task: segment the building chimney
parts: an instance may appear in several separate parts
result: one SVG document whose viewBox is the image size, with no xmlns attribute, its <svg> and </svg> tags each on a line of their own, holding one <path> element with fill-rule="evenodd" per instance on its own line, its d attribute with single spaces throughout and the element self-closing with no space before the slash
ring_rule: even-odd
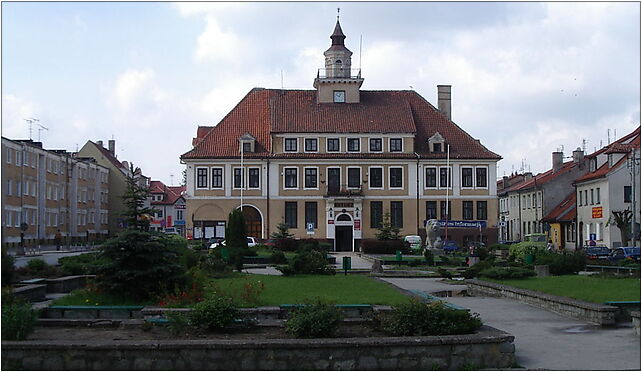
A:
<svg viewBox="0 0 642 372">
<path fill-rule="evenodd" d="M 579 163 L 583 162 L 584 158 L 584 154 L 583 150 L 579 147 L 577 149 L 573 151 L 573 159 L 574 163 Z"/>
<path fill-rule="evenodd" d="M 438 109 L 449 119 L 451 119 L 451 85 L 438 85 Z"/>
<path fill-rule="evenodd" d="M 109 150 L 110 154 L 115 156 L 115 140 L 109 140 L 108 142 Z"/>
<path fill-rule="evenodd" d="M 504 175 L 502 178 L 502 186 L 503 184 L 502 189 L 503 189 L 507 188 L 509 185 L 508 178 L 509 177 Z"/>
<path fill-rule="evenodd" d="M 103 145 L 103 141 L 102 140 L 98 140 L 100 141 L 97 141 L 97 145 L 101 147 L 102 149 Z"/>
<path fill-rule="evenodd" d="M 528 180 L 532 179 L 532 172 L 527 172 L 523 174 L 524 178 L 524 181 L 528 181 Z"/>
<path fill-rule="evenodd" d="M 557 151 L 552 153 L 552 167 L 553 173 L 557 172 L 562 167 L 563 161 L 563 152 L 559 152 Z"/>
</svg>

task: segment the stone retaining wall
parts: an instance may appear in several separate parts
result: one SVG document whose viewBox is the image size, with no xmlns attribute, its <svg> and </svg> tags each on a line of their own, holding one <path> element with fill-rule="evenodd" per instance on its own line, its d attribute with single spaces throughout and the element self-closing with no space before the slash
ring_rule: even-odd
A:
<svg viewBox="0 0 642 372">
<path fill-rule="evenodd" d="M 468 290 L 471 295 L 481 295 L 510 298 L 536 306 L 559 314 L 568 316 L 577 319 L 591 322 L 604 326 L 616 324 L 616 317 L 617 307 L 597 304 L 565 297 L 552 295 L 525 289 L 518 288 L 496 283 L 489 282 L 478 280 L 467 280 Z"/>
<path fill-rule="evenodd" d="M 515 363 L 513 336 L 485 325 L 478 333 L 471 335 L 419 337 L 399 337 L 331 339 L 229 340 L 177 340 L 86 342 L 75 342 L 66 340 L 50 341 L 2 341 L 2 369 L 53 370 L 398 370 L 435 370 L 471 368 L 509 368 Z"/>
<path fill-rule="evenodd" d="M 640 327 L 640 312 L 638 311 L 634 311 L 632 312 L 631 313 L 632 321 L 637 335 L 639 336 L 641 334 Z"/>
<path fill-rule="evenodd" d="M 80 275 L 78 276 L 69 276 L 46 280 L 47 288 L 47 293 L 68 293 L 72 291 L 77 289 L 81 289 L 85 287 L 87 278 L 92 278 L 96 275 Z"/>
<path fill-rule="evenodd" d="M 17 286 L 12 289 L 13 294 L 17 297 L 22 298 L 29 302 L 35 302 L 44 301 L 47 291 L 47 285 L 43 284 L 35 284 L 31 285 Z"/>
</svg>

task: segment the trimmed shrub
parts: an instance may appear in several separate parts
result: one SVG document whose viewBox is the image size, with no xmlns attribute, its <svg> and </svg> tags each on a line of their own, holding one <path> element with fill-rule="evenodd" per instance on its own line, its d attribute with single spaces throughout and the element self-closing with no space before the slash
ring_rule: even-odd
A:
<svg viewBox="0 0 642 372">
<path fill-rule="evenodd" d="M 3 287 L 11 284 L 15 272 L 15 268 L 14 264 L 15 262 L 15 258 L 7 253 L 6 247 L 2 247 L 2 252 L 1 265 L 2 263 L 1 272 L 1 284 Z"/>
<path fill-rule="evenodd" d="M 429 249 L 425 249 L 424 252 L 424 257 L 427 264 L 427 265 L 432 266 L 434 266 L 435 263 L 434 256 L 433 252 Z"/>
<path fill-rule="evenodd" d="M 299 247 L 299 243 L 297 240 L 289 238 L 286 238 L 282 239 L 278 239 L 276 242 L 275 247 L 280 250 L 286 252 L 292 252 L 296 251 Z"/>
<path fill-rule="evenodd" d="M 422 303 L 412 298 L 410 302 L 393 307 L 393 311 L 389 314 L 382 315 L 378 320 L 380 328 L 386 333 L 392 336 L 418 336 L 468 334 L 473 333 L 482 326 L 482 322 L 476 314 L 471 315 L 467 310 L 456 310 L 448 308 L 440 301 L 427 304 Z"/>
<path fill-rule="evenodd" d="M 285 264 L 287 263 L 287 259 L 285 255 L 282 251 L 278 250 L 275 249 L 272 253 L 270 257 L 270 259 L 271 263 L 278 264 Z"/>
<path fill-rule="evenodd" d="M 30 304 L 22 301 L 10 294 L 3 291 L 1 315 L 1 322 L 2 340 L 24 340 L 32 331 L 35 325 L 37 317 L 37 313 L 32 309 Z"/>
<path fill-rule="evenodd" d="M 214 255 L 205 255 L 200 258 L 197 268 L 205 273 L 210 277 L 218 278 L 228 276 L 232 273 L 231 267 L 227 265 L 225 261 L 219 257 L 217 257 Z"/>
<path fill-rule="evenodd" d="M 88 275 L 95 274 L 98 270 L 100 266 L 108 262 L 97 253 L 92 252 L 75 256 L 69 256 L 60 258 L 58 261 L 61 266 L 61 270 L 70 275 Z"/>
<path fill-rule="evenodd" d="M 500 280 L 509 279 L 523 279 L 534 276 L 536 275 L 535 271 L 529 269 L 516 267 L 493 267 L 491 268 L 482 270 L 479 274 L 479 276 L 494 279 Z"/>
<path fill-rule="evenodd" d="M 452 273 L 449 271 L 440 267 L 439 267 L 437 272 L 440 276 L 440 277 L 448 279 L 452 279 Z"/>
<path fill-rule="evenodd" d="M 484 270 L 489 269 L 493 267 L 493 262 L 490 260 L 487 260 L 483 261 L 478 262 L 480 263 L 475 264 L 467 269 L 462 273 L 463 277 L 467 279 L 471 279 L 479 276 L 480 272 Z"/>
<path fill-rule="evenodd" d="M 334 268 L 328 266 L 327 254 L 323 251 L 311 250 L 300 250 L 293 259 L 287 266 L 279 266 L 278 269 L 286 276 L 297 274 L 309 274 L 332 275 L 336 273 Z"/>
<path fill-rule="evenodd" d="M 549 270 L 552 275 L 564 275 L 577 273 L 585 268 L 586 262 L 586 258 L 584 253 L 579 251 L 577 252 L 566 252 L 558 253 L 542 251 L 536 254 L 535 259 L 535 264 L 540 265 L 549 265 Z"/>
<path fill-rule="evenodd" d="M 307 305 L 294 311 L 289 319 L 285 323 L 285 329 L 288 334 L 298 338 L 312 338 L 333 337 L 343 318 L 341 310 L 330 304 L 325 304 L 320 302 Z"/>
<path fill-rule="evenodd" d="M 395 254 L 397 250 L 401 250 L 403 254 L 409 254 L 410 252 L 404 244 L 403 240 L 388 240 L 366 239 L 362 239 L 361 246 L 363 253 L 370 254 Z"/>
<path fill-rule="evenodd" d="M 201 302 L 197 303 L 189 314 L 188 319 L 190 326 L 198 329 L 209 330 L 220 330 L 232 324 L 239 315 L 239 313 L 232 299 L 228 297 L 211 297 Z"/>
<path fill-rule="evenodd" d="M 41 259 L 32 259 L 27 262 L 27 268 L 32 271 L 40 271 L 44 270 L 47 265 L 45 261 Z"/>
</svg>

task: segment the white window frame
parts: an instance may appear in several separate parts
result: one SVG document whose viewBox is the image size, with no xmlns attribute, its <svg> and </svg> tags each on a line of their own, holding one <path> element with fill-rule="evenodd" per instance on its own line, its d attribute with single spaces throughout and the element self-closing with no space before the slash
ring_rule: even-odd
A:
<svg viewBox="0 0 642 372">
<path fill-rule="evenodd" d="M 369 166 L 368 169 L 368 189 L 375 190 L 383 190 L 385 187 L 385 176 L 384 167 L 382 166 Z M 381 178 L 382 184 L 381 182 L 381 187 L 372 187 L 371 184 L 371 170 L 376 168 L 377 169 L 381 169 Z"/>
<path fill-rule="evenodd" d="M 300 151 L 298 151 L 299 139 L 295 137 L 284 137 L 283 142 L 283 152 L 286 153 L 296 153 Z M 295 150 L 286 150 L 287 146 L 286 147 L 287 140 L 294 140 L 296 145 L 295 148 Z"/>
<path fill-rule="evenodd" d="M 196 167 L 195 168 L 195 189 L 198 190 L 208 190 L 209 188 L 209 177 L 210 175 L 208 171 L 209 167 L 203 166 L 198 166 Z M 200 169 L 205 169 L 206 171 L 205 180 L 206 178 L 206 186 L 204 187 L 199 187 L 198 183 L 199 175 L 199 173 L 198 175 Z"/>
<path fill-rule="evenodd" d="M 404 183 L 405 178 L 405 174 L 404 167 L 401 165 L 389 165 L 388 168 L 388 189 L 393 190 L 403 190 L 405 186 L 405 181 Z M 390 173 L 392 168 L 399 168 L 402 170 L 401 175 L 401 181 L 402 179 L 401 187 L 391 187 L 390 182 L 392 178 Z"/>
<path fill-rule="evenodd" d="M 390 137 L 388 140 L 388 152 L 393 152 L 397 153 L 398 152 L 403 153 L 404 151 L 404 141 L 403 137 Z M 397 151 L 392 151 L 391 143 L 394 138 L 394 140 L 399 139 L 401 142 L 401 150 Z"/>
<path fill-rule="evenodd" d="M 369 137 L 368 140 L 368 152 L 371 153 L 380 153 L 384 152 L 384 139 L 381 137 Z M 381 150 L 377 151 L 373 151 L 371 148 L 371 144 L 370 141 L 374 140 L 377 139 L 381 141 Z"/>
<path fill-rule="evenodd" d="M 261 189 L 262 183 L 261 167 L 259 166 L 248 166 L 245 171 L 246 173 L 246 189 L 249 190 L 254 190 Z M 249 170 L 251 169 L 258 169 L 258 187 L 250 187 L 249 182 Z"/>
<path fill-rule="evenodd" d="M 476 166 L 474 167 L 473 182 L 475 189 L 481 189 L 485 190 L 489 188 L 490 181 L 489 178 L 489 173 L 488 166 Z M 479 169 L 480 168 L 485 168 L 486 170 L 486 187 L 480 186 L 477 183 L 477 169 Z"/>
<path fill-rule="evenodd" d="M 305 153 L 318 153 L 319 151 L 319 142 L 320 142 L 318 137 L 308 137 L 303 139 L 303 149 Z M 307 150 L 306 147 L 306 143 L 308 140 L 312 140 L 316 141 L 316 150 Z"/>
<path fill-rule="evenodd" d="M 22 162 L 21 160 L 22 156 L 22 151 L 20 150 L 16 150 L 15 153 L 15 164 L 16 166 L 20 166 Z"/>
<path fill-rule="evenodd" d="M 437 178 L 437 183 L 438 189 L 444 189 L 444 190 L 448 189 L 448 190 L 452 189 L 453 185 L 453 176 L 452 171 L 453 167 L 452 165 L 450 166 L 440 166 L 438 167 Z M 442 168 L 444 168 L 448 169 L 449 177 L 446 179 L 450 181 L 450 186 L 444 187 L 441 186 L 440 177 Z"/>
<path fill-rule="evenodd" d="M 341 151 L 341 138 L 339 137 L 327 137 L 326 140 L 326 152 L 329 153 L 340 153 Z M 336 150 L 331 150 L 333 151 L 328 150 L 329 146 L 328 145 L 328 141 L 331 140 L 337 140 L 338 142 L 338 149 Z"/>
<path fill-rule="evenodd" d="M 303 189 L 306 190 L 319 190 L 319 167 L 315 166 L 306 166 L 302 168 L 304 171 L 302 175 L 303 181 Z M 306 169 L 316 169 L 316 187 L 311 188 L 307 187 L 306 186 L 306 175 L 305 173 Z"/>
<path fill-rule="evenodd" d="M 8 164 L 12 164 L 13 160 L 12 160 L 13 158 L 12 153 L 15 153 L 15 150 L 11 148 L 7 147 L 6 150 L 6 163 Z"/>
<path fill-rule="evenodd" d="M 242 190 L 247 190 L 247 172 L 245 171 L 246 167 L 242 167 L 238 166 L 240 167 L 232 167 L 232 177 L 231 181 L 232 189 L 235 190 L 239 190 L 244 189 Z M 235 174 L 237 169 L 241 169 L 241 187 L 236 187 L 235 184 Z"/>
<path fill-rule="evenodd" d="M 6 195 L 9 196 L 13 195 L 12 194 L 12 182 L 14 182 L 10 179 L 7 179 L 7 185 L 6 189 L 7 189 Z"/>
<path fill-rule="evenodd" d="M 210 170 L 210 177 L 213 177 L 213 170 L 216 169 L 220 169 L 221 171 L 221 186 L 219 187 L 214 187 L 212 182 L 208 185 L 213 190 L 219 190 L 224 188 L 225 186 L 225 171 L 224 167 L 220 166 L 215 166 L 217 167 L 211 167 Z M 210 179 L 210 182 L 214 180 Z"/>
<path fill-rule="evenodd" d="M 424 190 L 435 190 L 439 189 L 439 166 L 433 165 L 429 165 L 431 166 L 424 166 L 423 175 L 424 180 L 423 185 L 424 183 Z M 425 181 L 427 180 L 426 171 L 429 168 L 435 169 L 435 186 L 428 186 L 427 182 Z"/>
<path fill-rule="evenodd" d="M 298 190 L 300 182 L 299 181 L 298 171 L 299 167 L 298 167 L 287 166 L 282 168 L 283 170 L 283 190 Z M 286 187 L 286 170 L 288 169 L 295 169 L 296 171 L 296 187 Z"/>
<path fill-rule="evenodd" d="M 471 190 L 476 188 L 476 167 L 468 165 L 466 166 L 460 166 L 460 185 L 461 189 L 467 190 Z M 471 185 L 469 186 L 464 186 L 463 183 L 464 178 L 463 173 L 464 168 L 465 169 L 470 169 L 471 171 Z"/>
<path fill-rule="evenodd" d="M 342 185 L 343 175 L 343 168 L 344 167 L 332 165 L 334 166 L 330 166 L 326 167 L 325 171 L 326 175 L 326 184 L 329 188 L 329 174 L 328 169 L 339 169 L 339 187 L 340 189 L 343 184 Z M 346 183 L 347 185 L 347 181 L 346 179 Z"/>
<path fill-rule="evenodd" d="M 347 137 L 346 140 L 346 152 L 351 153 L 360 153 L 361 151 L 361 138 L 357 137 Z M 355 139 L 358 141 L 359 145 L 359 149 L 355 151 L 356 150 L 350 150 L 350 148 L 349 144 L 350 140 L 354 140 Z"/>
<path fill-rule="evenodd" d="M 358 166 L 347 166 L 346 169 L 346 189 L 359 189 L 361 188 L 363 183 L 362 180 L 362 167 Z M 359 171 L 359 186 L 349 186 L 349 169 L 358 169 Z"/>
</svg>

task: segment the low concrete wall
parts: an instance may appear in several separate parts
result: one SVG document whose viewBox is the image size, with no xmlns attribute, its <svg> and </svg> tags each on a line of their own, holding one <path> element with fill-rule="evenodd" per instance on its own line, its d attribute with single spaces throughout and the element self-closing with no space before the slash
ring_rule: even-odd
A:
<svg viewBox="0 0 642 372">
<path fill-rule="evenodd" d="M 640 312 L 638 311 L 634 311 L 632 312 L 631 313 L 632 321 L 637 335 L 639 336 L 641 334 L 640 327 Z"/>
<path fill-rule="evenodd" d="M 2 369 L 53 370 L 398 370 L 435 370 L 471 368 L 507 368 L 514 365 L 514 336 L 490 327 L 484 326 L 478 333 L 471 335 L 416 337 L 353 338 L 347 339 L 290 339 L 268 340 L 163 340 L 146 341 L 76 342 L 64 340 L 52 341 L 2 341 Z"/>
<path fill-rule="evenodd" d="M 77 276 L 69 276 L 46 280 L 47 288 L 47 292 L 52 293 L 67 293 L 77 289 L 81 289 L 85 287 L 87 279 L 88 278 L 96 277 L 93 275 L 86 276 L 84 275 Z"/>
<path fill-rule="evenodd" d="M 14 287 L 12 290 L 14 295 L 17 297 L 22 298 L 30 302 L 35 302 L 44 301 L 47 291 L 47 285 L 43 284 L 35 284 L 31 285 L 27 285 L 18 287 Z"/>
<path fill-rule="evenodd" d="M 495 283 L 478 280 L 467 280 L 468 292 L 473 295 L 484 295 L 496 297 L 504 297 L 518 300 L 559 314 L 568 316 L 577 319 L 591 322 L 604 326 L 616 324 L 616 317 L 617 307 L 598 304 L 543 293 L 509 286 Z"/>
</svg>

